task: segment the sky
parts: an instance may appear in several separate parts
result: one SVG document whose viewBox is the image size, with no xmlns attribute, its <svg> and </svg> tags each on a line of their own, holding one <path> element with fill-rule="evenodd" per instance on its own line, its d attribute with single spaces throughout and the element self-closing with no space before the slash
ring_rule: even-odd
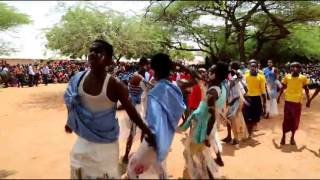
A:
<svg viewBox="0 0 320 180">
<path fill-rule="evenodd" d="M 62 15 L 64 15 L 59 11 L 55 8 L 59 1 L 1 1 L 23 13 L 28 14 L 33 22 L 30 24 L 17 27 L 5 32 L 0 32 L 0 37 L 4 40 L 10 42 L 14 48 L 18 49 L 18 52 L 9 54 L 11 56 L 0 56 L 6 58 L 29 58 L 36 59 L 49 58 L 55 55 L 45 48 L 46 41 L 45 34 L 43 31 L 43 29 L 52 27 L 55 24 L 59 22 Z M 150 1 L 90 1 L 100 6 L 106 6 L 110 8 L 130 15 L 130 14 L 142 12 L 144 8 L 148 6 L 149 2 Z M 84 1 L 80 2 L 74 1 L 62 1 L 68 6 L 76 5 L 74 4 L 79 3 L 87 3 Z"/>
</svg>

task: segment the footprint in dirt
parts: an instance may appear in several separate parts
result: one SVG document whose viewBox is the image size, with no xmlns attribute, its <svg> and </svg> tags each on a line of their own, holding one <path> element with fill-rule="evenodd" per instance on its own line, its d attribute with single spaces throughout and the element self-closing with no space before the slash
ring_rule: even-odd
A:
<svg viewBox="0 0 320 180">
<path fill-rule="evenodd" d="M 17 172 L 13 170 L 0 170 L 0 179 L 2 179 L 12 175 L 16 174 Z"/>
</svg>

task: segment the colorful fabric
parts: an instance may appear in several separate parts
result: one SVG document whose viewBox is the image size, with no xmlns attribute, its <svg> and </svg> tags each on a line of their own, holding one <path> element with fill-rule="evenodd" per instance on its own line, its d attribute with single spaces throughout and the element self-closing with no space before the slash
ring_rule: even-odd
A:
<svg viewBox="0 0 320 180">
<path fill-rule="evenodd" d="M 212 148 L 207 147 L 203 144 L 197 144 L 193 142 L 191 138 L 187 138 L 185 142 L 184 143 L 185 148 L 183 154 L 185 159 L 186 165 L 186 172 L 183 177 L 185 179 L 212 179 L 221 178 L 219 174 L 219 169 L 212 156 L 213 152 L 212 153 Z"/>
<path fill-rule="evenodd" d="M 193 110 L 194 109 L 195 109 L 199 106 L 201 99 L 201 89 L 199 85 L 200 84 L 197 84 L 193 86 L 190 94 L 188 98 L 188 107 Z"/>
<path fill-rule="evenodd" d="M 298 77 L 294 77 L 290 74 L 287 74 L 284 78 L 282 82 L 283 84 L 287 85 L 287 87 L 285 93 L 285 100 L 291 102 L 299 103 L 302 102 L 303 98 L 303 87 L 308 84 L 308 80 L 306 76 L 300 74 Z"/>
<path fill-rule="evenodd" d="M 179 121 L 186 107 L 183 101 L 183 96 L 181 91 L 178 87 L 174 85 L 169 81 L 164 79 L 159 81 L 155 86 L 149 93 L 147 99 L 147 105 L 146 120 L 148 125 L 152 132 L 155 136 L 156 140 L 157 154 L 157 160 L 161 162 L 165 159 L 168 153 L 171 144 Z"/>
<path fill-rule="evenodd" d="M 182 129 L 185 130 L 189 128 L 191 124 L 191 121 L 194 120 L 196 121 L 196 126 L 194 129 L 192 136 L 193 142 L 198 144 L 203 143 L 206 138 L 207 134 L 207 127 L 210 117 L 211 119 L 211 115 L 209 112 L 209 107 L 207 103 L 207 99 L 203 99 L 200 103 L 197 109 L 194 111 L 192 113 L 188 118 L 186 122 L 182 125 Z M 225 85 L 222 85 L 223 83 L 220 85 L 222 86 L 222 90 L 220 90 L 220 88 L 216 86 L 209 88 L 209 90 L 212 88 L 217 88 L 218 93 L 218 97 L 215 104 L 215 109 L 219 109 L 225 104 L 226 100 L 226 89 Z M 217 123 L 217 118 L 216 121 Z"/>
<path fill-rule="evenodd" d="M 267 82 L 267 83 L 271 83 L 270 84 L 274 83 L 276 79 L 276 75 L 273 70 L 273 68 L 269 69 L 271 68 L 267 67 L 266 68 L 265 67 L 263 71 Z"/>
<path fill-rule="evenodd" d="M 258 74 L 255 76 L 253 76 L 249 73 L 248 72 L 245 76 L 245 79 L 247 86 L 248 89 L 247 96 L 259 96 L 266 93 L 265 86 L 265 79 L 263 75 Z"/>
<path fill-rule="evenodd" d="M 282 127 L 284 132 L 295 131 L 298 129 L 300 121 L 301 113 L 301 103 L 297 103 L 293 102 L 285 101 L 284 114 L 284 119 Z"/>
<path fill-rule="evenodd" d="M 243 112 L 244 120 L 245 118 L 246 123 L 256 123 L 260 121 L 260 118 L 263 111 L 262 107 L 261 98 L 260 96 L 245 96 L 246 101 L 250 104 L 244 104 L 242 112 Z"/>
<path fill-rule="evenodd" d="M 70 154 L 71 166 L 71 179 L 120 179 L 120 174 L 118 164 L 119 166 L 119 142 L 117 141 L 113 143 L 106 143 L 108 144 L 90 142 L 80 137 L 79 136 L 74 145 Z"/>
<path fill-rule="evenodd" d="M 86 71 L 82 71 L 72 77 L 64 94 L 64 101 L 67 107 L 68 111 L 67 125 L 79 136 L 89 141 L 100 143 L 110 143 L 114 142 L 118 140 L 119 132 L 119 126 L 118 121 L 115 116 L 116 116 L 116 107 L 111 108 L 107 110 L 101 112 L 93 113 L 82 105 L 80 100 L 80 96 L 78 90 L 78 85 Z"/>
<path fill-rule="evenodd" d="M 205 101 L 201 101 L 197 109 L 194 111 L 192 113 L 188 118 L 186 122 L 182 125 L 183 130 L 185 130 L 189 128 L 193 119 L 194 120 L 196 121 L 196 126 L 194 129 L 192 136 L 192 140 L 193 142 L 198 144 L 203 143 L 206 138 L 207 132 L 207 128 L 208 122 L 211 117 L 211 114 L 208 112 L 209 108 L 206 102 Z"/>
</svg>

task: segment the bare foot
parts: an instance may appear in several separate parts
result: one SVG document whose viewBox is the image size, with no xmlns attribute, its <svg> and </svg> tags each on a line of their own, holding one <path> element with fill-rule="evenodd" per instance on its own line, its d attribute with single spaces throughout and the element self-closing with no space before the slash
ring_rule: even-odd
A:
<svg viewBox="0 0 320 180">
<path fill-rule="evenodd" d="M 227 137 L 221 140 L 222 141 L 226 143 L 230 143 L 232 140 L 232 138 L 231 137 Z"/>
<path fill-rule="evenodd" d="M 122 159 L 122 163 L 127 164 L 128 164 L 128 157 L 123 157 Z"/>
<path fill-rule="evenodd" d="M 222 167 L 224 166 L 224 163 L 220 157 L 219 157 L 215 159 L 214 159 L 217 164 Z"/>
<path fill-rule="evenodd" d="M 280 145 L 285 145 L 285 138 L 283 136 L 280 143 Z"/>
</svg>

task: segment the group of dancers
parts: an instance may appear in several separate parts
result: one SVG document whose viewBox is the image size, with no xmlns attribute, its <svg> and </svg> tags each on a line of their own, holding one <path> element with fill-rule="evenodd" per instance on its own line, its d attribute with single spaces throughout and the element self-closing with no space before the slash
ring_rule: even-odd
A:
<svg viewBox="0 0 320 180">
<path fill-rule="evenodd" d="M 272 61 L 268 61 L 268 67 L 262 71 L 257 68 L 257 61 L 253 60 L 249 61 L 249 69 L 245 69 L 237 62 L 230 63 L 218 62 L 207 70 L 202 68 L 193 70 L 173 62 L 168 55 L 161 53 L 154 55 L 150 62 L 145 59 L 141 60 L 139 71 L 134 73 L 127 85 L 112 75 L 114 70 L 113 65 L 113 46 L 107 42 L 102 40 L 96 40 L 91 45 L 89 49 L 88 61 L 91 67 L 87 70 L 79 72 L 71 78 L 64 95 L 64 100 L 68 110 L 68 116 L 65 131 L 69 133 L 75 132 L 78 137 L 70 153 L 72 179 L 121 179 L 119 164 L 123 163 L 127 165 L 125 177 L 131 179 L 138 179 L 143 174 L 151 170 L 160 179 L 167 179 L 166 161 L 175 133 L 189 130 L 189 134 L 184 142 L 184 154 L 186 165 L 186 178 L 195 179 L 209 179 L 219 177 L 219 166 L 225 166 L 221 156 L 222 148 L 217 130 L 218 123 L 223 123 L 227 126 L 228 134 L 224 141 L 237 145 L 244 139 L 252 138 L 253 130 L 263 115 L 266 119 L 278 113 L 276 107 L 284 88 L 285 90 L 285 108 L 282 139 L 280 144 L 285 144 L 285 133 L 291 131 L 292 135 L 290 143 L 295 145 L 294 134 L 298 127 L 301 113 L 302 89 L 306 91 L 308 107 L 319 90 L 310 98 L 307 86 L 308 82 L 306 77 L 300 74 L 301 67 L 300 63 L 291 63 L 291 73 L 286 75 L 282 82 L 278 81 L 277 70 L 272 65 Z M 127 142 L 125 154 L 121 160 L 119 153 L 119 125 L 116 113 L 118 100 L 120 102 L 131 120 L 129 137 Z M 140 145 L 133 155 L 129 156 L 137 126 L 141 131 Z M 191 76 L 187 79 L 172 78 L 173 68 L 177 66 Z"/>
</svg>

